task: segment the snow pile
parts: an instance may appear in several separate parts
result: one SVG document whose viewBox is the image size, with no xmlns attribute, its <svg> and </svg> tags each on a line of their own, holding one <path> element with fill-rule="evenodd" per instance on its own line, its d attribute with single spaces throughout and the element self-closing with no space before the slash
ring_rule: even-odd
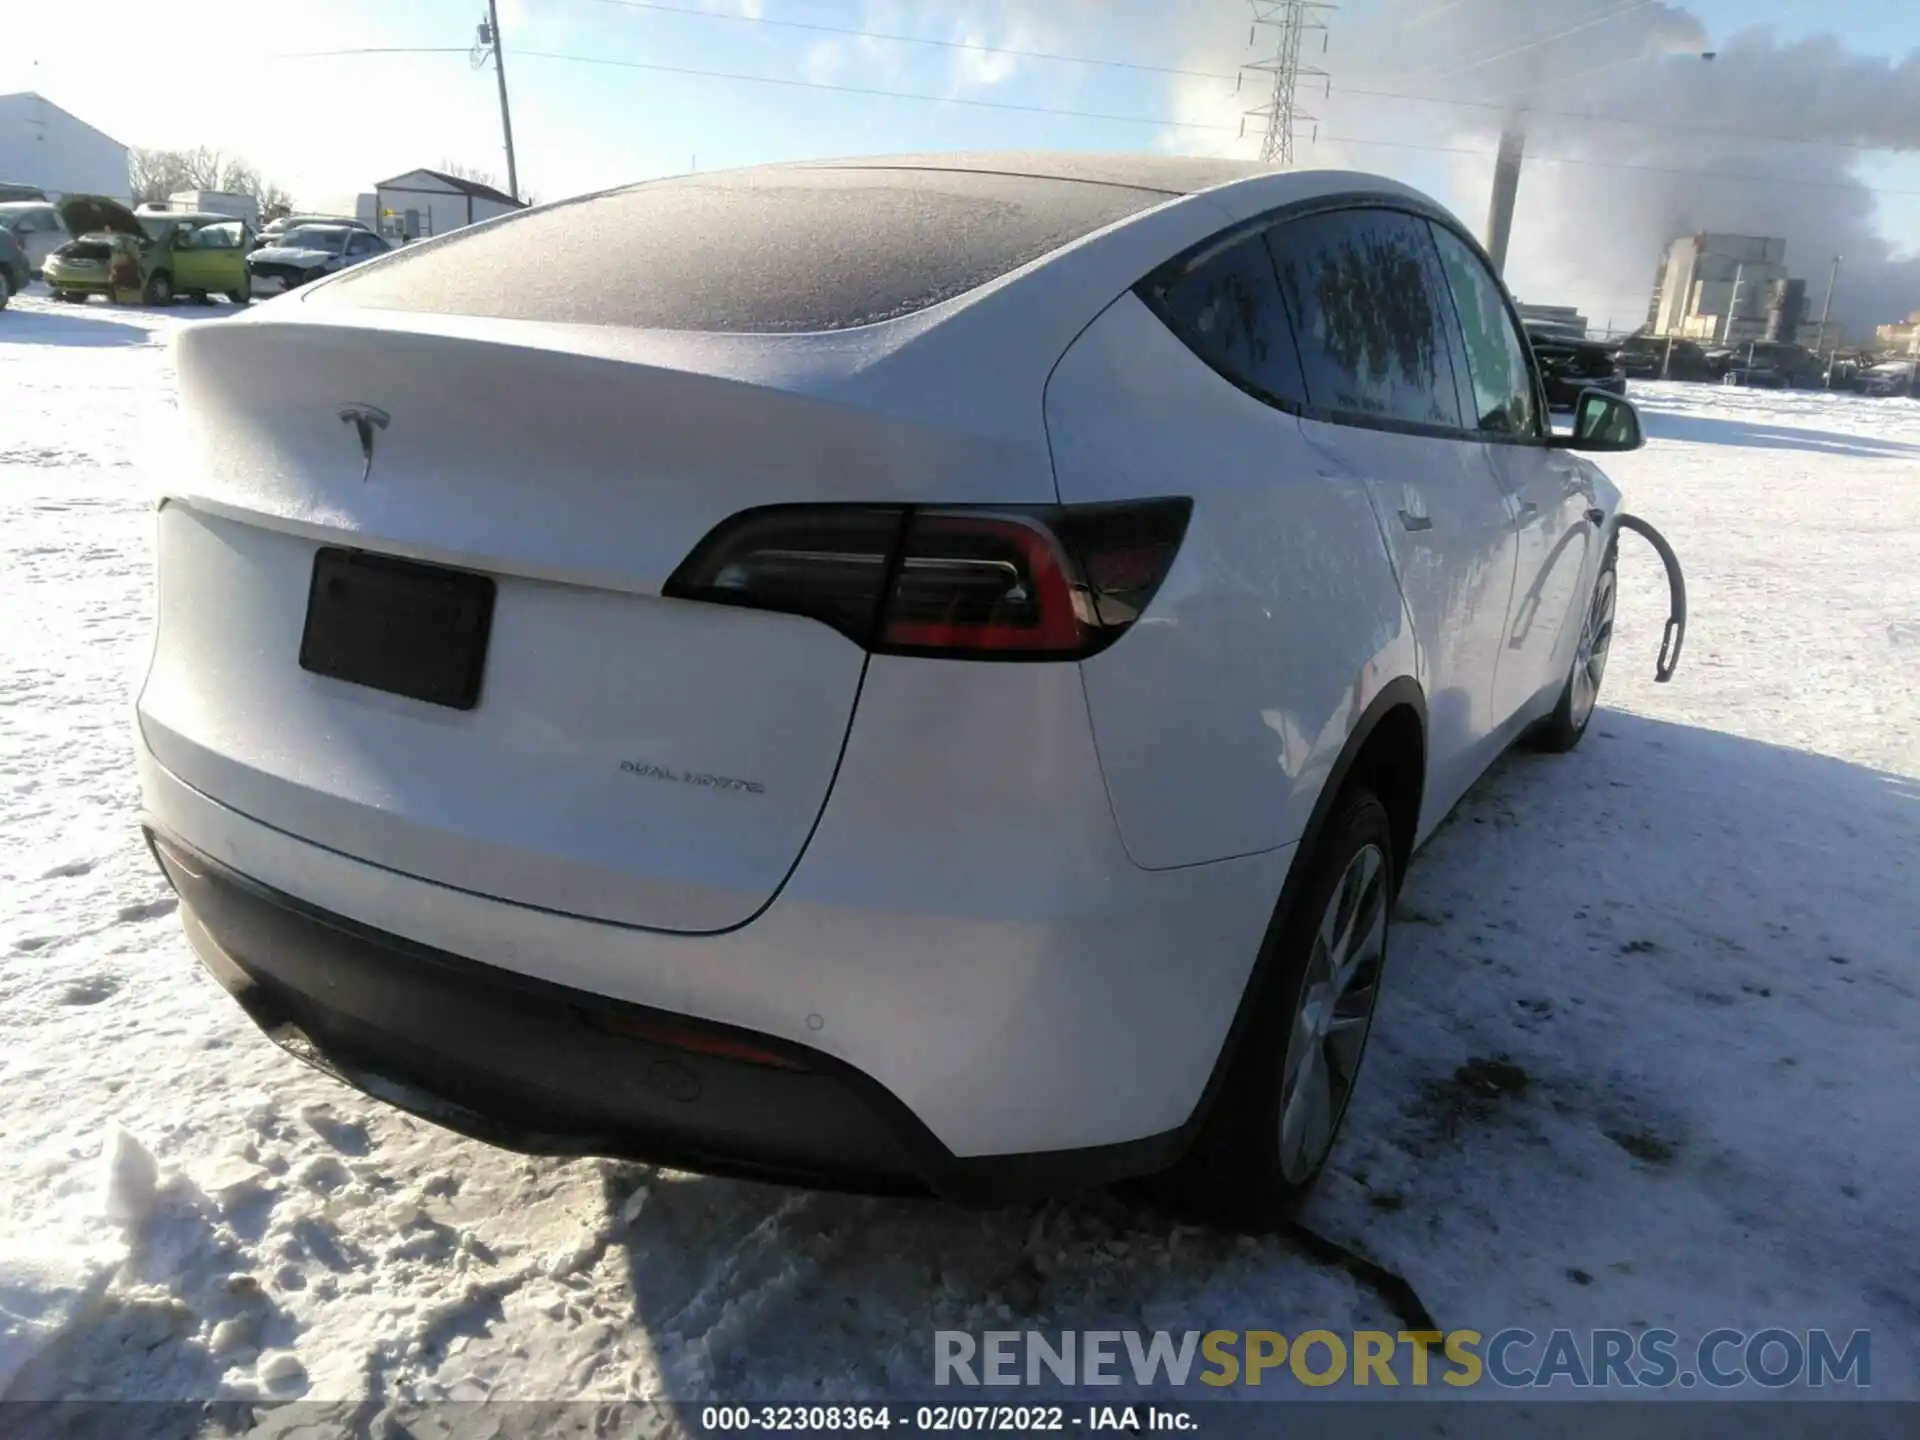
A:
<svg viewBox="0 0 1920 1440">
<path fill-rule="evenodd" d="M 0 896 L 0 1393 L 13 1398 L 244 1397 L 407 1402 L 447 1398 L 863 1398 L 925 1389 L 936 1328 L 1405 1328 L 1378 1288 L 1286 1239 L 1250 1242 L 1190 1230 L 1115 1194 L 978 1216 L 925 1204 L 803 1193 L 614 1164 L 523 1159 L 462 1140 L 360 1097 L 284 1056 L 198 971 L 133 823 L 136 795 L 125 736 L 128 679 L 144 663 L 150 588 L 144 455 L 161 452 L 172 405 L 165 328 L 214 319 L 52 306 L 25 298 L 1 316 L 0 387 L 19 397 L 0 448 Z M 1677 683 L 1650 683 L 1666 603 L 1657 563 L 1623 541 L 1623 617 L 1597 730 L 1571 758 L 1510 757 L 1471 795 L 1412 872 L 1368 1072 L 1335 1167 L 1307 1217 L 1317 1231 L 1407 1277 L 1442 1327 L 1813 1325 L 1874 1330 L 1874 1393 L 1920 1395 L 1911 1296 L 1920 1293 L 1920 1164 L 1907 1111 L 1920 1061 L 1920 877 L 1914 875 L 1920 732 L 1909 687 L 1920 652 L 1920 404 L 1645 386 L 1653 446 L 1607 467 L 1687 558 L 1695 618 Z"/>
</svg>

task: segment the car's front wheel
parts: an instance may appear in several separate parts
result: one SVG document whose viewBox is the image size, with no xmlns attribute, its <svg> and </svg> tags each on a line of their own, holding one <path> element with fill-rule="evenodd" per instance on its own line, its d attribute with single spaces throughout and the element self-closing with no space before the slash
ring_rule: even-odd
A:
<svg viewBox="0 0 1920 1440">
<path fill-rule="evenodd" d="M 1172 1178 L 1183 1201 L 1212 1218 L 1246 1230 L 1271 1230 L 1306 1195 L 1328 1162 L 1358 1078 L 1384 973 L 1396 877 L 1394 836 L 1388 812 L 1372 791 L 1357 785 L 1341 795 L 1315 853 L 1297 902 L 1284 919 L 1263 969 L 1251 1023 L 1234 1056 L 1224 1090 L 1193 1151 Z"/>
<path fill-rule="evenodd" d="M 228 298 L 235 306 L 243 306 L 249 304 L 252 298 L 250 275 L 244 280 L 240 288 L 228 293 Z"/>
<path fill-rule="evenodd" d="M 14 290 L 11 275 L 4 268 L 0 268 L 0 309 L 4 309 L 12 297 Z"/>
<path fill-rule="evenodd" d="M 1617 540 L 1610 543 L 1594 585 L 1570 673 L 1554 711 L 1524 736 L 1527 747 L 1547 753 L 1568 753 L 1580 743 L 1594 714 L 1608 661 L 1617 605 Z"/>
<path fill-rule="evenodd" d="M 148 280 L 144 290 L 144 303 L 154 306 L 169 306 L 174 298 L 170 274 L 164 271 L 156 271 Z"/>
</svg>

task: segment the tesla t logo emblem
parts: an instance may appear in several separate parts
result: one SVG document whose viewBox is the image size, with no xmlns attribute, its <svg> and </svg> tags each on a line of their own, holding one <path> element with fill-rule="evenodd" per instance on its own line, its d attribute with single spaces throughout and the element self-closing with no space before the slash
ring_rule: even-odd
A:
<svg viewBox="0 0 1920 1440">
<path fill-rule="evenodd" d="M 356 403 L 343 406 L 338 413 L 338 418 L 355 429 L 363 456 L 363 484 L 369 479 L 374 450 L 376 431 L 385 429 L 391 421 L 388 413 L 370 405 Z"/>
</svg>

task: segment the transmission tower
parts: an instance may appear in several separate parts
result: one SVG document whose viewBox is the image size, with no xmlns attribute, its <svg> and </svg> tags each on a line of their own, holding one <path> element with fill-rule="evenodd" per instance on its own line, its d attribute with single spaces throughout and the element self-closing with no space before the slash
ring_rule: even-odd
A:
<svg viewBox="0 0 1920 1440">
<path fill-rule="evenodd" d="M 1326 15 L 1338 7 L 1322 0 L 1249 0 L 1254 17 L 1248 45 L 1259 45 L 1262 30 L 1278 36 L 1273 57 L 1241 66 L 1241 81 L 1252 72 L 1272 87 L 1267 103 L 1244 112 L 1241 133 L 1245 136 L 1247 118 L 1264 122 L 1261 162 L 1282 167 L 1293 164 L 1296 133 L 1299 123 L 1316 119 L 1298 108 L 1298 94 L 1302 80 L 1319 80 L 1331 86 L 1326 70 L 1302 62 L 1309 36 L 1318 31 L 1322 54 L 1329 43 Z"/>
</svg>

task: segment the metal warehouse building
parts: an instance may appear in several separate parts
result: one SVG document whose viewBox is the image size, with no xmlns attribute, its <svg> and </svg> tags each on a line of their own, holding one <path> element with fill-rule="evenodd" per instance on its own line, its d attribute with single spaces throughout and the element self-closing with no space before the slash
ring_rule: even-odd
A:
<svg viewBox="0 0 1920 1440">
<path fill-rule="evenodd" d="M 130 193 L 127 147 L 35 92 L 0 95 L 0 182 L 37 186 L 54 199 L 64 193 L 91 193 L 126 199 Z"/>
</svg>

